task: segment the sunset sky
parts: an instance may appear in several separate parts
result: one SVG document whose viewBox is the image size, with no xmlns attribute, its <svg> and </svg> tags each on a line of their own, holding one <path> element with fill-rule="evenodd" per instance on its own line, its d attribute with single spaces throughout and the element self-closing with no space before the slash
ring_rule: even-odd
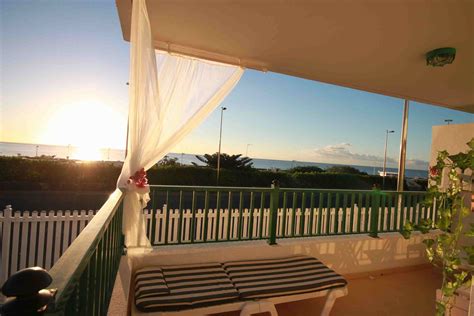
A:
<svg viewBox="0 0 474 316">
<path fill-rule="evenodd" d="M 123 40 L 114 0 L 82 1 L 1 1 L 1 76 L 0 141 L 101 147 L 124 148 L 128 101 L 129 43 Z M 247 70 L 238 85 L 222 104 L 228 108 L 224 115 L 223 153 L 245 153 L 248 143 L 250 157 L 367 165 L 379 164 L 382 157 L 386 129 L 396 130 L 390 137 L 388 154 L 390 166 L 395 166 L 398 156 L 403 100 L 278 74 Z M 408 168 L 425 168 L 429 156 L 432 126 L 445 124 L 444 119 L 451 119 L 456 123 L 474 122 L 474 115 L 413 102 L 410 109 L 407 157 L 409 161 Z M 209 153 L 217 151 L 220 113 L 218 108 L 205 122 L 172 151 L 182 153 Z"/>
</svg>

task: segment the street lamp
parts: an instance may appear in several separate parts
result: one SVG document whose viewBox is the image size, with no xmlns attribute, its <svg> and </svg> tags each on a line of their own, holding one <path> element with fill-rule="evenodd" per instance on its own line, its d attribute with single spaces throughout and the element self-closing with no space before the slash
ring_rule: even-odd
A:
<svg viewBox="0 0 474 316">
<path fill-rule="evenodd" d="M 383 179 L 382 186 L 382 190 L 386 189 L 385 188 L 385 184 L 386 170 L 386 163 L 387 153 L 388 135 L 390 133 L 394 133 L 394 131 L 392 130 L 386 130 L 385 144 L 384 153 L 383 174 L 382 172 Z"/>
<path fill-rule="evenodd" d="M 452 122 L 454 121 L 451 119 L 445 119 L 444 121 L 448 124 L 446 125 L 450 125 L 451 121 Z"/>
<path fill-rule="evenodd" d="M 217 185 L 219 184 L 220 168 L 220 164 L 221 146 L 222 134 L 223 116 L 223 112 L 228 109 L 225 107 L 221 107 L 221 112 L 220 127 L 219 146 L 218 150 L 217 165 Z"/>
</svg>

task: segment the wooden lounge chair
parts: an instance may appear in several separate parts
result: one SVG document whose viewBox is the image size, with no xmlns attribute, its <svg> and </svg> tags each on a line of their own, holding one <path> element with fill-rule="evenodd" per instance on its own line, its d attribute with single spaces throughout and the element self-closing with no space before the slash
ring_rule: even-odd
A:
<svg viewBox="0 0 474 316">
<path fill-rule="evenodd" d="M 321 315 L 329 315 L 335 301 L 339 297 L 347 295 L 347 281 L 341 276 L 313 257 L 303 256 L 284 258 L 260 260 L 238 261 L 223 263 L 212 263 L 172 266 L 146 267 L 135 272 L 135 303 L 131 310 L 133 315 L 203 315 L 215 313 L 240 310 L 243 316 L 267 311 L 276 316 L 275 304 L 290 302 L 312 298 L 326 296 L 326 301 Z"/>
</svg>

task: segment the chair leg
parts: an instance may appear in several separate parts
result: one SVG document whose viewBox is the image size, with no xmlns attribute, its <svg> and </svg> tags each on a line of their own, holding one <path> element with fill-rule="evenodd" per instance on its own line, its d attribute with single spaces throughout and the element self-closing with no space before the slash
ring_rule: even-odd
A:
<svg viewBox="0 0 474 316">
<path fill-rule="evenodd" d="M 248 302 L 250 303 L 246 303 L 242 309 L 241 308 L 240 316 L 250 316 L 254 314 L 259 313 L 260 307 L 259 309 L 259 304 L 256 302 Z"/>
<path fill-rule="evenodd" d="M 348 292 L 347 287 L 343 287 L 345 288 L 339 288 L 330 290 L 328 294 L 326 299 L 325 304 L 321 313 L 321 316 L 329 316 L 332 309 L 337 298 L 347 295 Z"/>
<path fill-rule="evenodd" d="M 278 316 L 278 314 L 274 304 L 271 302 L 265 301 L 261 301 L 260 304 L 260 313 L 264 312 L 268 312 L 272 315 L 270 316 Z"/>
<path fill-rule="evenodd" d="M 245 304 L 240 313 L 240 316 L 251 316 L 251 315 L 265 312 L 269 312 L 272 316 L 278 316 L 275 306 L 272 302 L 264 301 L 257 301 L 255 302 L 250 302 L 246 304 Z"/>
</svg>

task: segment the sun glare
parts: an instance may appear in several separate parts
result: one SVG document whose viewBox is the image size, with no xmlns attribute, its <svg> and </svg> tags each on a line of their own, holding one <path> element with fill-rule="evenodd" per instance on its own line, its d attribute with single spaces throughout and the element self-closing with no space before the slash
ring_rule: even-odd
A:
<svg viewBox="0 0 474 316">
<path fill-rule="evenodd" d="M 95 100 L 85 100 L 64 104 L 50 119 L 41 138 L 42 143 L 53 144 L 72 145 L 78 149 L 71 153 L 71 158 L 83 160 L 99 160 L 103 159 L 100 148 L 123 148 L 125 143 L 125 132 L 126 126 L 124 118 L 118 113 L 102 102 Z"/>
<path fill-rule="evenodd" d="M 90 147 L 78 147 L 72 154 L 70 158 L 80 160 L 90 161 L 97 160 L 103 160 L 102 152 L 101 152 L 100 148 Z"/>
</svg>

